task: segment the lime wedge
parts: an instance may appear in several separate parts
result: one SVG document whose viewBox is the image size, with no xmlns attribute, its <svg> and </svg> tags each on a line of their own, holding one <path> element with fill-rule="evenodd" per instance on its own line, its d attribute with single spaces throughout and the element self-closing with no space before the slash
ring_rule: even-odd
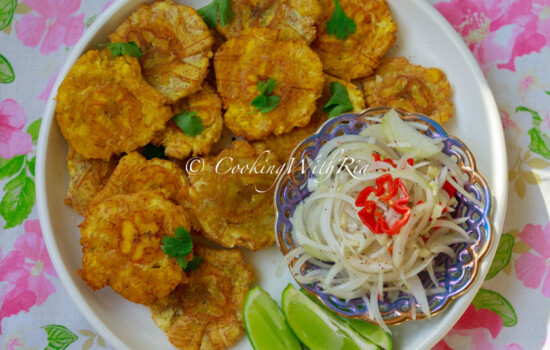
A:
<svg viewBox="0 0 550 350">
<path fill-rule="evenodd" d="M 247 293 L 244 303 L 243 310 L 244 325 L 249 340 L 252 346 L 256 350 L 301 350 L 302 348 L 299 342 L 286 322 L 283 314 L 276 303 L 266 291 L 257 286 Z"/>
<path fill-rule="evenodd" d="M 362 337 L 348 324 L 326 310 L 311 300 L 305 295 L 296 289 L 293 285 L 289 284 L 283 292 L 282 303 L 282 309 L 291 328 L 303 344 L 311 350 L 323 350 L 327 349 L 336 350 L 375 350 L 380 348 L 368 340 Z"/>
<path fill-rule="evenodd" d="M 378 346 L 385 350 L 392 350 L 392 339 L 390 334 L 383 330 L 380 326 L 358 319 L 348 318 L 335 314 L 333 314 L 337 317 L 343 322 L 347 323 L 352 328 L 361 336 L 367 339 Z M 302 290 L 301 291 L 302 293 L 321 307 L 325 309 L 326 307 L 316 298 L 312 295 Z"/>
</svg>

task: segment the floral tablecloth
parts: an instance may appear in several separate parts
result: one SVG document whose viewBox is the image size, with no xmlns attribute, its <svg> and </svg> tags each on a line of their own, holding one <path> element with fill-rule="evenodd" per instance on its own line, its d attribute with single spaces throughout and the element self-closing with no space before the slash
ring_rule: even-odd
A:
<svg viewBox="0 0 550 350">
<path fill-rule="evenodd" d="M 525 350 L 550 348 L 550 224 L 548 205 L 550 201 L 550 0 L 429 0 L 462 36 L 486 74 L 498 105 L 506 138 L 509 167 L 509 200 L 503 236 L 486 282 L 462 318 L 434 349 Z M 101 349 L 110 347 L 90 326 L 72 303 L 58 279 L 45 247 L 35 206 L 34 170 L 36 147 L 42 113 L 59 70 L 70 50 L 94 20 L 113 0 L 0 0 L 0 295 L 0 349 Z"/>
</svg>

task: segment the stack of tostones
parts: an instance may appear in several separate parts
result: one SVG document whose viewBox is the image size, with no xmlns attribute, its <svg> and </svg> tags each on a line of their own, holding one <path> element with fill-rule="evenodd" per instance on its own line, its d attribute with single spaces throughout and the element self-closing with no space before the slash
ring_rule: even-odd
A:
<svg viewBox="0 0 550 350">
<path fill-rule="evenodd" d="M 111 175 L 118 162 L 118 158 L 114 157 L 107 161 L 99 159 L 87 159 L 78 154 L 70 147 L 67 158 L 67 163 L 70 179 L 69 188 L 65 199 L 65 203 L 73 208 L 79 214 L 84 215 L 87 211 L 90 203 L 94 197 L 103 187 Z"/>
<path fill-rule="evenodd" d="M 226 250 L 211 249 L 196 244 L 194 253 L 203 259 L 197 270 L 190 273 L 188 283 L 180 285 L 169 297 L 158 301 L 151 307 L 153 319 L 158 326 L 166 332 L 171 343 L 176 347 L 187 350 L 210 349 L 224 349 L 232 345 L 243 333 L 242 314 L 244 299 L 255 276 L 252 266 L 244 262 L 242 253 L 238 249 Z"/>
<path fill-rule="evenodd" d="M 249 140 L 260 140 L 272 133 L 276 135 L 288 132 L 294 128 L 307 125 L 316 107 L 315 102 L 321 95 L 323 83 L 322 65 L 317 55 L 300 39 L 282 41 L 277 39 L 277 32 L 262 28 L 255 28 L 244 33 L 240 37 L 231 39 L 222 45 L 215 55 L 214 62 L 218 91 L 221 96 L 226 111 L 224 116 L 225 124 L 235 135 L 244 137 Z M 276 107 L 271 111 L 264 113 L 250 103 L 259 96 L 258 83 L 265 83 L 272 78 L 276 84 L 273 94 L 280 99 Z"/>
<path fill-rule="evenodd" d="M 355 32 L 344 39 L 340 39 L 333 35 L 329 35 L 327 31 L 327 22 L 332 18 L 335 8 L 334 0 L 320 0 L 322 11 L 321 30 L 312 46 L 322 60 L 325 72 L 345 80 L 363 78 L 371 74 L 378 65 L 385 54 L 396 40 L 395 34 L 397 27 L 388 8 L 385 0 L 338 0 L 344 13 L 354 21 L 356 26 Z"/>
<path fill-rule="evenodd" d="M 56 116 L 63 135 L 71 147 L 79 154 L 87 158 L 102 159 L 107 160 L 114 155 L 132 151 L 149 143 L 157 132 L 163 129 L 165 124 L 171 118 L 171 109 L 164 105 L 165 98 L 144 80 L 138 60 L 130 56 L 113 57 L 108 50 L 98 51 L 92 50 L 81 56 L 71 69 L 60 86 L 57 97 Z"/>
<path fill-rule="evenodd" d="M 321 7 L 317 0 L 266 0 L 261 1 L 233 0 L 231 3 L 231 9 L 233 16 L 231 20 L 225 27 L 218 24 L 215 28 L 228 39 L 239 37 L 245 31 L 250 28 L 261 27 L 266 27 L 279 32 L 279 39 L 286 40 L 300 38 L 309 44 L 314 40 L 317 32 L 316 25 L 318 25 L 321 15 Z"/>
<path fill-rule="evenodd" d="M 208 157 L 204 159 L 204 167 L 200 172 L 189 174 L 189 178 L 191 186 L 190 194 L 194 213 L 202 228 L 205 237 L 228 248 L 239 246 L 254 250 L 271 245 L 274 241 L 273 227 L 274 223 L 274 210 L 273 203 L 274 183 L 277 177 L 276 170 L 280 165 L 276 155 L 269 151 L 261 144 L 256 144 L 252 146 L 245 141 L 235 141 L 232 148 L 223 150 L 217 157 Z"/>
<path fill-rule="evenodd" d="M 187 281 L 186 274 L 174 259 L 169 257 L 161 249 L 161 239 L 165 236 L 173 236 L 177 227 L 189 227 L 187 216 L 182 208 L 165 198 L 164 193 L 157 191 L 145 191 L 137 193 L 116 195 L 91 208 L 83 222 L 79 225 L 82 237 L 80 241 L 83 250 L 82 267 L 78 272 L 81 277 L 92 289 L 96 290 L 108 285 L 125 298 L 136 303 L 149 305 L 166 296 L 178 285 Z"/>
<path fill-rule="evenodd" d="M 363 86 L 367 103 L 371 106 L 383 105 L 403 109 L 404 111 L 421 113 L 432 118 L 442 124 L 452 117 L 453 105 L 450 99 L 450 85 L 444 73 L 439 68 L 427 68 L 412 64 L 404 57 L 397 57 L 384 60 L 373 76 L 363 80 Z"/>
<path fill-rule="evenodd" d="M 204 83 L 202 89 L 198 92 L 182 100 L 173 106 L 173 114 L 176 115 L 185 112 L 196 112 L 196 115 L 201 118 L 204 129 L 199 135 L 195 136 L 186 135 L 173 121 L 169 121 L 165 129 L 162 133 L 153 143 L 165 147 L 165 154 L 170 157 L 182 159 L 190 155 L 194 156 L 207 154 L 210 152 L 211 146 L 219 140 L 222 132 L 223 124 L 221 102 L 217 94 L 214 90 L 208 83 Z"/>
<path fill-rule="evenodd" d="M 208 70 L 209 60 L 212 56 L 211 48 L 214 41 L 206 25 L 195 9 L 169 1 L 157 1 L 152 4 L 142 4 L 110 37 L 111 42 L 135 42 L 143 50 L 143 55 L 140 59 L 145 79 L 166 97 L 171 104 L 199 90 Z"/>
</svg>

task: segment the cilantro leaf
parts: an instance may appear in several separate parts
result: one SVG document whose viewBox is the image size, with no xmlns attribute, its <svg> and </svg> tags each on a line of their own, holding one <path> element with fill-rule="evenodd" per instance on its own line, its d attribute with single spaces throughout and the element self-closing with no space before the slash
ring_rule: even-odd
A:
<svg viewBox="0 0 550 350">
<path fill-rule="evenodd" d="M 280 101 L 280 97 L 275 95 L 271 95 L 278 83 L 272 78 L 268 78 L 267 82 L 259 81 L 258 80 L 257 87 L 261 94 L 256 97 L 252 102 L 251 100 L 251 105 L 257 108 L 260 112 L 264 114 L 269 112 L 276 108 Z"/>
<path fill-rule="evenodd" d="M 200 256 L 196 255 L 194 255 L 192 260 L 187 263 L 187 268 L 186 266 L 185 271 L 193 271 L 197 270 L 200 264 L 203 260 Z"/>
<path fill-rule="evenodd" d="M 219 12 L 220 23 L 223 28 L 229 23 L 233 16 L 231 8 L 230 0 L 213 0 L 210 4 L 202 8 L 197 11 L 206 23 L 208 27 L 212 28 L 216 27 L 218 20 L 218 14 Z"/>
<path fill-rule="evenodd" d="M 272 93 L 278 84 L 274 79 L 270 77 L 266 82 L 261 81 L 258 81 L 257 86 L 258 90 L 263 94 L 268 95 Z"/>
<path fill-rule="evenodd" d="M 200 117 L 196 116 L 196 111 L 185 111 L 179 114 L 172 117 L 172 121 L 187 135 L 193 137 L 200 135 L 205 128 Z"/>
<path fill-rule="evenodd" d="M 99 46 L 107 47 L 113 56 L 118 56 L 127 55 L 139 58 L 144 54 L 137 44 L 133 41 L 125 43 L 114 43 L 100 44 Z"/>
<path fill-rule="evenodd" d="M 349 18 L 345 13 L 342 8 L 338 0 L 334 0 L 335 8 L 333 14 L 331 18 L 326 24 L 327 31 L 329 35 L 335 35 L 337 39 L 342 40 L 347 38 L 356 31 L 356 24 L 353 19 Z"/>
<path fill-rule="evenodd" d="M 164 236 L 161 241 L 162 243 L 161 248 L 163 252 L 172 258 L 176 258 L 176 261 L 184 270 L 187 266 L 187 256 L 192 250 L 193 244 L 190 233 L 183 227 L 179 227 L 174 230 L 175 236 Z"/>
<path fill-rule="evenodd" d="M 155 158 L 166 159 L 167 159 L 166 155 L 165 154 L 165 148 L 163 147 L 159 147 L 152 144 L 147 144 L 141 152 L 144 157 L 148 160 Z"/>
<path fill-rule="evenodd" d="M 348 92 L 344 85 L 338 82 L 331 82 L 330 88 L 332 95 L 328 102 L 327 102 L 323 108 L 324 113 L 329 113 L 328 118 L 332 118 L 333 117 L 352 110 L 353 106 L 350 100 Z"/>
</svg>

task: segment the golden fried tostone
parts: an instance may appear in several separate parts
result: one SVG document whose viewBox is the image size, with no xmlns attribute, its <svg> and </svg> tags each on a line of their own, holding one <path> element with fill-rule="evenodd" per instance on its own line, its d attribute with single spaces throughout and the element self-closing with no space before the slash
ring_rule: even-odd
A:
<svg viewBox="0 0 550 350">
<path fill-rule="evenodd" d="M 230 2 L 233 16 L 230 22 L 223 28 L 219 22 L 216 29 L 228 39 L 238 37 L 247 29 L 257 27 L 266 27 L 279 32 L 279 39 L 286 40 L 300 38 L 309 44 L 314 40 L 317 32 L 316 27 L 319 23 L 321 15 L 321 9 L 318 0 L 262 0 L 258 1 L 240 0 L 234 0 Z"/>
<path fill-rule="evenodd" d="M 70 147 L 67 158 L 67 165 L 70 178 L 69 188 L 65 199 L 65 203 L 73 208 L 79 214 L 84 215 L 88 209 L 90 202 L 98 192 L 102 189 L 118 163 L 118 158 L 114 157 L 107 161 L 95 159 L 87 159 L 78 154 Z"/>
<path fill-rule="evenodd" d="M 399 108 L 405 111 L 425 114 L 441 124 L 453 117 L 453 104 L 450 100 L 450 85 L 444 73 L 439 68 L 428 68 L 411 64 L 406 58 L 399 57 L 385 59 L 373 76 L 363 81 L 366 102 L 371 106 L 383 105 Z"/>
<path fill-rule="evenodd" d="M 153 137 L 155 133 L 163 128 L 166 122 L 171 116 L 170 108 L 164 105 L 164 97 L 146 82 L 141 75 L 141 69 L 136 58 L 129 56 L 113 57 L 108 50 L 98 51 L 92 50 L 80 57 L 71 69 L 60 86 L 57 97 L 56 116 L 62 133 L 71 148 L 84 157 L 108 160 L 111 156 L 132 151 L 147 144 Z"/>
<path fill-rule="evenodd" d="M 238 249 L 226 250 L 211 249 L 195 244 L 194 253 L 203 259 L 197 270 L 189 273 L 189 284 L 181 285 L 167 298 L 156 303 L 151 307 L 153 320 L 168 336 L 170 342 L 178 348 L 189 350 L 220 350 L 228 348 L 243 334 L 242 311 L 245 296 L 255 277 L 253 267 L 244 261 L 242 253 Z"/>
<path fill-rule="evenodd" d="M 164 298 L 180 284 L 186 282 L 186 275 L 175 259 L 168 256 L 161 249 L 161 239 L 165 236 L 173 236 L 175 228 L 182 227 L 189 228 L 189 223 L 184 210 L 166 199 L 161 192 L 147 191 L 142 193 L 115 195 L 95 207 L 91 207 L 84 221 L 79 225 L 82 236 L 80 242 L 83 249 L 82 269 L 78 271 L 82 279 L 94 290 L 109 286 L 126 299 L 141 304 L 150 305 L 160 298 Z"/>
<path fill-rule="evenodd" d="M 114 33 L 109 36 L 111 42 L 127 42 L 134 41 L 143 50 L 143 55 L 140 59 L 145 79 L 159 91 L 166 96 L 167 100 L 172 103 L 199 90 L 208 70 L 209 60 L 212 56 L 211 48 L 213 43 L 213 38 L 202 18 L 193 8 L 175 3 L 171 1 L 157 1 L 152 4 L 142 4 Z"/>
<path fill-rule="evenodd" d="M 274 151 L 282 162 L 287 162 L 293 150 L 300 142 L 313 134 L 327 119 L 328 113 L 323 112 L 323 107 L 329 100 L 332 95 L 330 88 L 331 83 L 338 82 L 342 84 L 346 89 L 353 107 L 353 112 L 359 112 L 365 108 L 365 103 L 363 97 L 363 92 L 353 83 L 347 82 L 329 75 L 325 73 L 324 78 L 324 85 L 321 98 L 317 102 L 317 108 L 312 117 L 310 122 L 307 126 L 299 128 L 295 128 L 288 133 L 276 136 L 271 135 L 261 141 L 271 150 Z"/>
<path fill-rule="evenodd" d="M 172 107 L 174 116 L 185 111 L 190 112 L 196 112 L 196 116 L 201 118 L 205 128 L 198 136 L 191 136 L 187 135 L 172 121 L 168 122 L 166 128 L 153 143 L 156 145 L 161 145 L 165 147 L 165 154 L 170 157 L 181 159 L 190 155 L 194 156 L 206 154 L 210 152 L 211 146 L 219 140 L 222 132 L 223 124 L 221 105 L 221 101 L 214 89 L 205 82 L 202 89 L 198 92 L 182 100 Z"/>
<path fill-rule="evenodd" d="M 216 157 L 210 157 L 204 158 L 204 166 L 201 171 L 188 173 L 191 186 L 190 193 L 194 213 L 202 227 L 204 236 L 209 239 L 226 247 L 242 246 L 254 250 L 271 245 L 274 241 L 273 227 L 274 223 L 273 193 L 274 189 L 273 185 L 277 176 L 275 172 L 280 165 L 275 154 L 262 152 L 266 151 L 265 145 L 257 144 L 253 147 L 245 141 L 234 141 L 233 148 L 224 150 Z"/>
<path fill-rule="evenodd" d="M 323 84 L 322 65 L 318 57 L 302 40 L 278 41 L 276 32 L 262 28 L 257 28 L 248 31 L 240 37 L 228 40 L 216 53 L 214 63 L 218 89 L 226 111 L 224 117 L 225 125 L 238 136 L 243 136 L 250 140 L 258 140 L 272 133 L 278 135 L 289 131 L 294 127 L 307 125 L 315 108 L 315 101 L 320 97 Z M 260 93 L 257 87 L 258 81 L 266 82 L 269 78 L 275 79 L 277 85 L 273 93 L 281 98 L 278 105 L 270 112 L 264 114 L 250 104 Z"/>
<path fill-rule="evenodd" d="M 171 161 L 155 158 L 148 160 L 137 152 L 133 152 L 120 159 L 119 163 L 103 188 L 93 199 L 89 206 L 95 206 L 116 194 L 133 193 L 154 190 L 163 192 L 167 198 L 175 204 L 184 208 L 187 213 L 193 228 L 200 227 L 192 214 L 189 193 L 189 186 L 184 171 Z"/>
<path fill-rule="evenodd" d="M 356 24 L 356 31 L 343 41 L 333 35 L 329 35 L 326 28 L 326 24 L 332 17 L 335 7 L 333 0 L 319 0 L 323 11 L 320 29 L 317 37 L 312 46 L 322 60 L 325 72 L 345 80 L 360 78 L 370 75 L 379 64 L 381 59 L 396 40 L 395 34 L 397 27 L 388 8 L 385 0 L 339 0 L 341 6 L 347 16 L 354 20 Z"/>
</svg>

